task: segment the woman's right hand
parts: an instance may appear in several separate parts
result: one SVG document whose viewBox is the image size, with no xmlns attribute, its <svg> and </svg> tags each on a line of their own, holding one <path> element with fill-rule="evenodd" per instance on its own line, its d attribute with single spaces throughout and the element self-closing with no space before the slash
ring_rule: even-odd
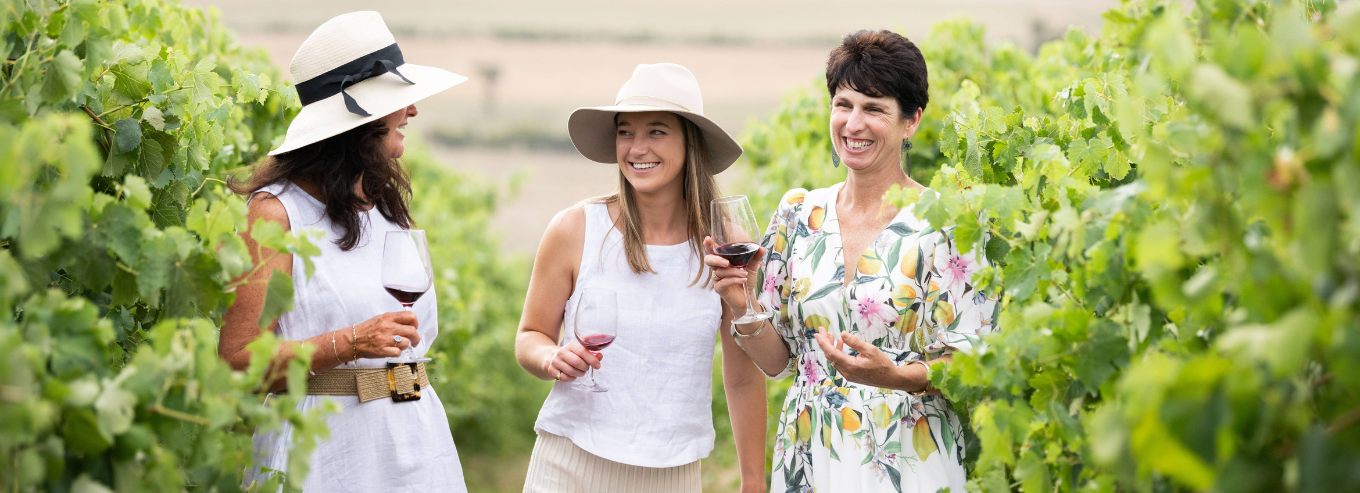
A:
<svg viewBox="0 0 1360 493">
<path fill-rule="evenodd" d="M 543 368 L 550 377 L 563 382 L 570 382 L 584 375 L 589 368 L 599 369 L 601 365 L 602 354 L 590 352 L 578 342 L 573 341 L 564 346 L 557 347 L 555 351 L 544 360 Z"/>
<path fill-rule="evenodd" d="M 748 279 L 756 279 L 759 266 L 765 255 L 766 251 L 762 246 L 744 268 L 734 268 L 727 260 L 716 254 L 716 250 L 719 245 L 710 237 L 705 237 L 704 242 L 706 254 L 703 262 L 713 271 L 715 278 L 714 289 L 727 304 L 732 308 L 734 316 L 739 317 L 743 315 L 747 306 L 746 296 L 749 291 Z"/>
<path fill-rule="evenodd" d="M 414 312 L 406 311 L 395 311 L 381 314 L 354 326 L 353 335 L 349 330 L 341 329 L 341 333 L 346 337 L 354 336 L 358 339 L 354 341 L 352 349 L 357 350 L 359 358 L 387 358 L 398 357 L 405 348 L 413 344 L 418 345 L 420 341 L 417 318 Z M 396 336 L 401 336 L 401 342 L 396 342 Z M 352 355 L 341 355 L 343 360 L 345 356 Z"/>
</svg>

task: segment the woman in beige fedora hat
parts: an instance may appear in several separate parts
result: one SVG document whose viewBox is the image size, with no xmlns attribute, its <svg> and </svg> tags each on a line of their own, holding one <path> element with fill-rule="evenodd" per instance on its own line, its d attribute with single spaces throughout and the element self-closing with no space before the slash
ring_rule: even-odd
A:
<svg viewBox="0 0 1360 493">
<path fill-rule="evenodd" d="M 772 491 L 862 492 L 883 493 L 965 491 L 963 429 L 948 400 L 931 387 L 928 377 L 931 365 L 947 364 L 953 352 L 980 349 L 982 336 L 992 331 L 998 308 L 995 298 L 975 288 L 971 275 L 987 264 L 980 246 L 965 255 L 954 241 L 953 226 L 918 220 L 907 207 L 899 210 L 883 198 L 893 184 L 934 195 L 907 175 L 902 162 L 928 100 L 927 69 L 920 51 L 907 38 L 889 31 L 851 32 L 829 56 L 826 71 L 834 165 L 844 163 L 849 175 L 844 182 L 816 190 L 793 189 L 785 194 L 768 226 L 757 260 L 735 269 L 717 254 L 705 257 L 718 279 L 713 285 L 728 303 L 745 313 L 747 278 L 761 287 L 755 310 L 775 315 L 764 321 L 734 324 L 733 333 L 753 360 L 776 377 L 795 376 L 783 406 L 773 455 Z"/>
<path fill-rule="evenodd" d="M 742 152 L 731 136 L 704 115 L 698 82 L 684 66 L 664 64 L 639 65 L 611 106 L 577 109 L 567 123 L 574 146 L 588 159 L 619 166 L 619 189 L 613 194 L 588 200 L 557 215 L 546 230 L 537 254 L 515 349 L 520 365 L 541 380 L 557 380 L 534 425 L 538 434 L 525 485 L 525 492 L 698 492 L 701 488 L 699 461 L 713 449 L 711 391 L 714 342 L 721 332 L 724 382 L 741 467 L 743 491 L 764 491 L 765 389 L 761 373 L 720 328 L 731 322 L 730 312 L 707 286 L 708 273 L 702 263 L 701 241 L 709 232 L 709 203 L 719 194 L 713 175 L 729 167 Z M 607 351 L 589 351 L 577 340 L 583 331 L 599 330 L 597 326 L 616 325 L 616 338 Z M 596 368 L 593 389 L 577 390 L 570 383 Z M 612 305 L 603 318 L 581 316 L 601 299 Z"/>
<path fill-rule="evenodd" d="M 272 221 L 286 230 L 318 228 L 325 234 L 309 273 L 300 257 L 259 247 L 247 232 L 240 233 L 255 263 L 264 262 L 266 268 L 242 285 L 225 316 L 219 344 L 219 354 L 238 370 L 247 366 L 251 355 L 246 346 L 261 334 L 258 322 L 273 270 L 292 274 L 295 308 L 266 327 L 285 341 L 275 363 L 281 366 L 305 344 L 313 351 L 307 397 L 300 403 L 300 411 L 333 404 L 341 411 L 326 417 L 330 437 L 317 444 L 308 461 L 311 469 L 301 483 L 303 491 L 465 491 L 462 472 L 444 410 L 421 365 L 398 365 L 389 371 L 387 361 L 410 347 L 421 357 L 438 333 L 435 292 L 430 291 L 407 312 L 385 291 L 380 270 L 386 233 L 409 230 L 410 179 L 398 160 L 404 152 L 402 128 L 418 113 L 413 103 L 467 80 L 445 70 L 406 63 L 393 37 L 377 12 L 354 12 L 328 20 L 302 44 L 289 67 L 304 108 L 289 125 L 284 142 L 244 180 L 231 180 L 233 190 L 249 197 L 249 222 Z M 272 471 L 287 472 L 291 428 L 286 423 L 279 431 L 255 435 L 256 466 L 247 472 L 245 484 L 265 480 Z M 420 393 L 388 391 L 388 377 L 418 381 Z M 279 391 L 285 382 L 276 380 L 270 390 Z"/>
</svg>

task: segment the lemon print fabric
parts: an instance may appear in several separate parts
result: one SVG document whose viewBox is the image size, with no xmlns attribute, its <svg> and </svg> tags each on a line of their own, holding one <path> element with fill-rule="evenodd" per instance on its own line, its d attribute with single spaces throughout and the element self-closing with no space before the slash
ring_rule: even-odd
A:
<svg viewBox="0 0 1360 493">
<path fill-rule="evenodd" d="M 779 315 L 775 328 L 788 346 L 792 358 L 779 376 L 794 378 L 784 402 L 772 464 L 772 491 L 867 492 L 935 491 L 946 486 L 962 492 L 964 449 L 962 426 L 948 401 L 942 396 L 911 397 L 904 389 L 888 389 L 849 380 L 826 363 L 826 355 L 814 339 L 816 332 L 855 334 L 879 349 L 883 356 L 902 366 L 918 359 L 929 361 L 960 351 L 971 351 L 992 330 L 998 307 L 994 295 L 976 290 L 971 275 L 987 265 L 982 247 L 961 255 L 950 225 L 932 225 L 911 215 L 910 210 L 898 211 L 886 228 L 847 266 L 835 204 L 841 185 L 815 190 L 791 190 L 780 200 L 761 244 L 768 252 L 757 273 L 758 300 Z"/>
</svg>

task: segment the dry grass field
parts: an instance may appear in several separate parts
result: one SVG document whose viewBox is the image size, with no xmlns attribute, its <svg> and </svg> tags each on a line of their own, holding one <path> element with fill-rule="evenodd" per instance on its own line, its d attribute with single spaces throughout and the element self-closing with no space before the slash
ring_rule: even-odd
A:
<svg viewBox="0 0 1360 493">
<path fill-rule="evenodd" d="M 822 0 L 659 0 L 644 2 L 588 0 L 504 0 L 493 2 L 410 0 L 379 2 L 355 0 L 184 0 L 189 4 L 215 7 L 244 45 L 263 47 L 274 62 L 285 69 L 295 50 L 315 27 L 335 15 L 356 10 L 380 10 L 409 62 L 440 67 L 468 76 L 470 81 L 419 104 L 420 114 L 410 125 L 447 165 L 498 183 L 510 196 L 494 222 L 508 253 L 531 256 L 547 223 L 556 212 L 588 197 L 613 191 L 617 177 L 613 166 L 588 161 L 574 152 L 566 138 L 565 122 L 572 108 L 612 104 L 616 92 L 638 63 L 675 62 L 691 68 L 703 87 L 706 112 L 736 136 L 750 121 L 768 116 L 791 88 L 811 85 L 823 70 L 826 54 L 845 32 L 866 28 L 895 30 L 916 39 L 924 38 L 931 25 L 949 17 L 966 16 L 986 25 L 989 42 L 1010 42 L 1029 49 L 1075 25 L 1097 32 L 1101 14 L 1117 0 Z M 471 491 L 520 491 L 526 457 L 468 457 L 463 460 Z M 716 450 L 704 466 L 707 491 L 725 491 L 736 479 L 736 470 L 717 463 L 732 462 L 732 450 Z M 728 186 L 740 170 L 719 177 Z"/>
</svg>

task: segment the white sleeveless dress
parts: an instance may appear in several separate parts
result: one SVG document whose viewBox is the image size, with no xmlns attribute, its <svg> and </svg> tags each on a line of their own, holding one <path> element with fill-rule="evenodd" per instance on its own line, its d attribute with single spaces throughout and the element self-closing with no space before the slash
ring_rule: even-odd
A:
<svg viewBox="0 0 1360 493">
<path fill-rule="evenodd" d="M 342 410 L 327 417 L 331 438 L 319 442 L 311 458 L 309 472 L 303 484 L 303 491 L 320 493 L 354 491 L 466 492 L 463 476 L 443 406 L 433 388 L 424 388 L 419 401 L 397 402 L 385 398 L 360 404 L 356 396 L 307 396 L 299 405 L 300 412 L 319 407 L 327 400 L 336 403 Z M 334 242 L 342 235 L 324 215 L 324 204 L 287 180 L 260 189 L 277 197 L 285 208 L 293 231 L 317 227 L 327 234 L 317 245 L 323 253 L 312 259 L 316 269 L 308 279 L 302 260 L 295 255 L 293 265 L 295 309 L 280 317 L 276 333 L 283 340 L 301 340 L 355 325 L 385 312 L 400 311 L 402 306 L 383 289 L 380 270 L 385 233 L 402 229 L 384 218 L 376 207 L 364 213 L 365 231 L 355 248 L 343 252 Z M 291 442 L 291 426 L 285 424 L 280 431 L 255 434 L 256 466 L 246 474 L 245 483 L 264 478 L 260 468 L 287 471 L 286 454 Z M 430 290 L 414 306 L 422 342 L 414 351 L 422 357 L 438 335 L 436 292 Z M 385 359 L 361 359 L 342 367 L 385 367 Z M 328 344 L 319 349 L 319 354 L 329 353 Z M 345 360 L 351 347 L 341 348 Z"/>
<path fill-rule="evenodd" d="M 692 252 L 688 243 L 666 246 L 646 245 L 649 263 L 655 273 L 634 274 L 628 266 L 620 232 L 614 226 L 605 203 L 585 204 L 586 230 L 579 277 L 565 308 L 562 346 L 575 340 L 571 331 L 579 292 L 586 287 L 612 290 L 618 295 L 619 317 L 617 338 L 605 351 L 601 369 L 595 372 L 595 379 L 609 387 L 609 392 L 597 393 L 574 390 L 566 383 L 556 382 L 542 409 L 535 426 L 540 435 L 526 482 L 526 491 L 570 491 L 573 487 L 599 491 L 628 490 L 617 482 L 622 478 L 588 478 L 593 468 L 579 465 L 563 468 L 545 462 L 576 460 L 569 457 L 584 455 L 555 445 L 564 445 L 619 465 L 658 469 L 655 479 L 627 478 L 625 482 L 645 491 L 671 491 L 657 482 L 681 481 L 688 477 L 658 470 L 690 465 L 697 492 L 698 460 L 708 455 L 714 446 L 711 406 L 714 349 L 722 314 L 720 297 L 702 282 L 691 285 L 702 260 Z M 618 466 L 600 463 L 594 470 L 604 471 Z M 566 479 L 544 475 L 576 474 Z"/>
</svg>

